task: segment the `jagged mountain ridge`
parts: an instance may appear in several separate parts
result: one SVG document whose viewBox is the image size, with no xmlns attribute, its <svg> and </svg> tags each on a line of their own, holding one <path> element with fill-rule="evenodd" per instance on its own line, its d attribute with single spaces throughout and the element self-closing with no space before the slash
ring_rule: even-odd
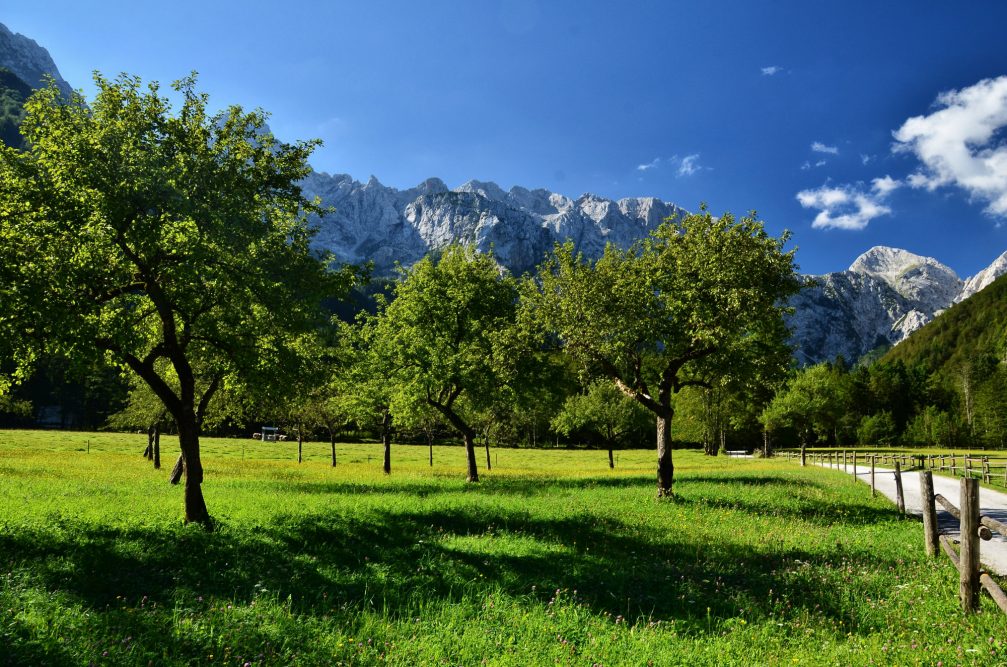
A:
<svg viewBox="0 0 1007 667">
<path fill-rule="evenodd" d="M 33 89 L 43 87 L 47 76 L 52 76 L 63 94 L 69 97 L 72 88 L 62 77 L 48 51 L 33 40 L 23 35 L 13 32 L 0 22 L 0 67 L 6 68 Z"/>
<path fill-rule="evenodd" d="M 833 359 L 840 355 L 852 363 L 879 346 L 895 345 L 931 321 L 946 309 L 981 290 L 1007 271 L 1007 252 L 1002 255 L 983 271 L 964 281 L 951 269 L 935 259 L 892 248 L 877 246 L 867 251 L 855 260 L 848 270 L 812 277 L 814 284 L 797 295 L 790 303 L 795 312 L 788 318 L 798 361 L 804 365 Z"/>
<path fill-rule="evenodd" d="M 575 200 L 542 189 L 530 190 L 516 186 L 507 192 L 492 182 L 471 181 L 451 191 L 440 179 L 433 178 L 405 191 L 383 186 L 374 176 L 364 185 L 344 174 L 311 173 L 302 183 L 307 196 L 320 196 L 322 203 L 335 209 L 318 220 L 319 233 L 314 243 L 347 263 L 374 262 L 376 274 L 390 274 L 397 262 L 407 267 L 428 253 L 460 240 L 485 252 L 492 248 L 498 261 L 516 273 L 533 269 L 558 241 L 573 240 L 578 250 L 591 257 L 599 257 L 608 241 L 624 248 L 647 234 L 666 218 L 682 211 L 676 206 L 651 197 L 610 200 L 588 193 Z M 880 345 L 897 344 L 953 304 L 965 300 L 1007 272 L 1007 251 L 981 272 L 964 281 L 939 261 L 894 248 L 874 247 L 856 259 L 848 270 L 814 277 L 814 284 L 791 300 L 795 311 L 789 318 L 796 358 L 802 363 L 816 363 L 841 355 L 852 362 Z M 52 76 L 65 95 L 71 91 L 45 48 L 0 24 L 0 65 L 32 89 L 44 85 L 45 75 Z M 4 85 L 13 100 L 27 92 L 10 80 Z"/>
<path fill-rule="evenodd" d="M 630 198 L 613 201 L 588 193 L 575 200 L 559 194 L 516 187 L 507 192 L 492 182 L 471 181 L 451 191 L 440 179 L 432 178 L 406 191 L 384 186 L 373 176 L 365 185 L 346 175 L 311 174 L 303 183 L 306 194 L 319 196 L 323 204 L 336 209 L 318 221 L 320 230 L 315 243 L 346 262 L 373 261 L 379 276 L 390 273 L 396 262 L 406 266 L 455 241 L 486 251 L 492 248 L 498 261 L 515 273 L 532 270 L 558 241 L 570 240 L 588 257 L 599 257 L 608 241 L 624 248 L 647 234 L 667 217 L 682 211 L 678 206 L 653 198 Z M 842 356 L 852 363 L 877 347 L 897 344 L 953 304 L 967 298 L 1007 272 L 1007 252 L 975 276 L 963 281 L 953 270 L 935 259 L 899 249 L 877 246 L 860 255 L 847 270 L 811 277 L 813 284 L 792 299 L 793 314 L 787 317 L 798 362 L 806 365 Z"/>
<path fill-rule="evenodd" d="M 530 190 L 517 186 L 506 192 L 493 182 L 470 181 L 452 191 L 440 179 L 430 178 L 414 188 L 403 190 L 384 186 L 373 176 L 365 185 L 344 174 L 331 175 L 313 172 L 301 183 L 307 196 L 318 196 L 324 206 L 334 209 L 317 220 L 319 231 L 314 244 L 331 252 L 341 261 L 353 263 L 372 261 L 377 275 L 389 275 L 397 262 L 407 267 L 429 253 L 458 241 L 484 252 L 492 249 L 497 260 L 516 274 L 534 269 L 558 241 L 572 240 L 578 250 L 591 257 L 599 257 L 608 241 L 624 247 L 647 234 L 666 218 L 682 212 L 678 207 L 655 198 L 628 198 L 614 201 L 586 193 L 576 200 L 541 189 Z"/>
</svg>

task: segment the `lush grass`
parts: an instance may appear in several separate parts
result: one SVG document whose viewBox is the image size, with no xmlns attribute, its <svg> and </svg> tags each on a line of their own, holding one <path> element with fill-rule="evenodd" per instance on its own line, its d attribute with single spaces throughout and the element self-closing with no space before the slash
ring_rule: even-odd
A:
<svg viewBox="0 0 1007 667">
<path fill-rule="evenodd" d="M 436 448 L 434 469 L 427 467 L 425 447 L 396 447 L 391 477 L 380 474 L 379 446 L 340 446 L 340 466 L 332 469 L 326 443 L 306 444 L 307 462 L 293 462 L 296 445 L 206 440 L 206 497 L 219 529 L 211 534 L 181 524 L 181 491 L 139 456 L 145 441 L 137 435 L 0 432 L 0 665 L 156 664 L 455 664 L 751 665 L 756 664 L 999 664 L 1005 620 L 986 598 L 978 617 L 958 612 L 956 573 L 946 561 L 928 561 L 922 556 L 921 528 L 843 473 L 774 461 L 706 458 L 694 452 L 676 452 L 677 499 L 655 500 L 653 455 L 646 451 L 621 452 L 618 469 L 609 471 L 604 452 L 502 450 L 481 484 L 465 485 L 461 448 Z M 166 469 L 174 445 L 164 441 Z"/>
</svg>

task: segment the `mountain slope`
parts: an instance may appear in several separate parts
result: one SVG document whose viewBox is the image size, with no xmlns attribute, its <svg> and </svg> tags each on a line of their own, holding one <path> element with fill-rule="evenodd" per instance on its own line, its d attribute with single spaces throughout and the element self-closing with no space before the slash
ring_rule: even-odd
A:
<svg viewBox="0 0 1007 667">
<path fill-rule="evenodd" d="M 32 88 L 45 87 L 47 75 L 53 77 L 64 95 L 69 96 L 72 91 L 69 85 L 61 76 L 48 51 L 26 36 L 11 31 L 0 22 L 0 66 L 7 69 Z"/>
<path fill-rule="evenodd" d="M 31 93 L 31 88 L 18 77 L 7 69 L 0 68 L 0 141 L 9 146 L 21 149 L 25 143 L 18 129 L 20 123 L 24 116 L 23 103 Z"/>
<path fill-rule="evenodd" d="M 954 367 L 962 364 L 971 356 L 988 353 L 1003 358 L 1007 341 L 1007 277 L 1001 276 L 977 293 L 951 307 L 886 354 L 882 359 L 889 361 L 900 359 L 908 363 L 922 363 L 932 372 L 946 375 Z"/>
<path fill-rule="evenodd" d="M 953 304 L 964 301 L 981 290 L 1007 271 L 1007 252 L 982 271 L 964 282 L 952 270 L 934 259 L 917 255 L 904 250 L 879 246 L 870 249 L 855 260 L 848 270 L 814 277 L 815 284 L 796 296 L 790 303 L 796 312 L 787 319 L 794 333 L 792 340 L 799 363 L 808 364 L 831 360 L 840 355 L 853 363 L 876 348 L 901 344 L 911 334 L 924 326 Z"/>
</svg>

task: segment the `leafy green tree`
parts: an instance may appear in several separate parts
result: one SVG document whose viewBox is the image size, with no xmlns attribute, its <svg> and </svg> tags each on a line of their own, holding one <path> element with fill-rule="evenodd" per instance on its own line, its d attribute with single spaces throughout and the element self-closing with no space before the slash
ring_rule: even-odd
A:
<svg viewBox="0 0 1007 667">
<path fill-rule="evenodd" d="M 858 444 L 866 446 L 879 446 L 886 447 L 894 445 L 897 441 L 897 432 L 894 420 L 890 412 L 882 411 L 874 415 L 864 417 L 857 431 Z"/>
<path fill-rule="evenodd" d="M 281 144 L 265 129 L 265 115 L 234 107 L 212 116 L 207 113 L 207 95 L 197 92 L 194 75 L 173 85 L 182 102 L 176 114 L 155 83 L 144 88 L 138 78 L 123 75 L 114 81 L 95 75 L 98 94 L 89 106 L 78 96 L 67 102 L 53 85 L 29 98 L 21 129 L 29 147 L 23 152 L 3 147 L 0 156 L 0 327 L 13 333 L 4 342 L 22 372 L 40 351 L 84 361 L 103 355 L 136 374 L 153 390 L 177 424 L 186 477 L 185 520 L 213 527 L 202 494 L 203 471 L 199 443 L 202 422 L 213 395 L 224 385 L 240 385 L 251 391 L 298 372 L 298 356 L 291 347 L 296 333 L 314 328 L 320 320 L 319 299 L 345 291 L 351 274 L 329 272 L 309 247 L 308 213 L 316 208 L 303 198 L 298 182 L 310 171 L 306 161 L 316 143 Z"/>
<path fill-rule="evenodd" d="M 479 481 L 475 455 L 476 417 L 495 403 L 508 401 L 518 376 L 515 349 L 517 334 L 513 331 L 518 293 L 515 281 L 502 272 L 491 257 L 461 246 L 450 246 L 438 259 L 426 258 L 409 269 L 395 287 L 393 300 L 379 304 L 379 312 L 373 320 L 371 351 L 376 377 L 382 378 L 390 392 L 390 409 L 397 422 L 405 424 L 433 409 L 462 437 L 467 455 L 467 477 L 470 482 Z"/>
<path fill-rule="evenodd" d="M 600 440 L 607 450 L 610 469 L 615 467 L 613 449 L 625 444 L 627 437 L 641 431 L 642 421 L 645 425 L 649 419 L 647 411 L 638 403 L 618 390 L 609 380 L 591 382 L 586 392 L 568 397 L 561 411 L 552 420 L 552 428 L 566 437 L 578 431 L 587 432 Z"/>
<path fill-rule="evenodd" d="M 688 385 L 709 385 L 714 378 L 752 374 L 769 348 L 783 346 L 781 321 L 785 299 L 800 288 L 791 251 L 783 252 L 788 236 L 771 238 L 754 216 L 735 219 L 730 213 L 715 218 L 704 207 L 700 212 L 662 223 L 650 236 L 625 251 L 609 244 L 601 258 L 592 262 L 575 253 L 572 243 L 557 247 L 553 257 L 540 268 L 537 289 L 528 289 L 524 317 L 545 327 L 573 357 L 594 374 L 608 377 L 619 389 L 649 410 L 656 417 L 658 496 L 671 495 L 674 470 L 671 445 L 672 395 Z"/>
<path fill-rule="evenodd" d="M 825 440 L 834 432 L 845 407 L 841 399 L 842 393 L 837 386 L 837 376 L 828 364 L 820 364 L 802 369 L 772 400 L 763 412 L 760 418 L 766 429 L 772 431 L 787 427 L 795 430 L 800 440 L 803 462 L 806 446 L 819 439 Z"/>
</svg>

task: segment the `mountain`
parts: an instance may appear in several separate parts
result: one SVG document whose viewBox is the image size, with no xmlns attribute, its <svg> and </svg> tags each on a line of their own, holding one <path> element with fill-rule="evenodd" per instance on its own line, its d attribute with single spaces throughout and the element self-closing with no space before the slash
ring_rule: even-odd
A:
<svg viewBox="0 0 1007 667">
<path fill-rule="evenodd" d="M 679 207 L 654 198 L 628 198 L 615 201 L 587 193 L 576 200 L 541 189 L 530 190 L 517 186 L 506 192 L 493 182 L 470 181 L 452 191 L 439 179 L 431 178 L 413 188 L 404 190 L 383 186 L 375 177 L 363 184 L 344 174 L 331 175 L 315 172 L 301 183 L 307 197 L 319 196 L 323 205 L 333 209 L 316 221 L 319 229 L 314 245 L 332 252 L 339 260 L 351 263 L 373 261 L 376 275 L 392 274 L 396 261 L 407 267 L 427 254 L 459 241 L 485 252 L 492 249 L 498 261 L 516 274 L 534 269 L 558 241 L 572 240 L 578 250 L 591 257 L 599 257 L 608 241 L 623 247 L 646 235 L 668 217 L 680 213 Z"/>
<path fill-rule="evenodd" d="M 351 263 L 373 262 L 376 276 L 390 276 L 397 264 L 408 266 L 455 241 L 493 252 L 499 262 L 517 274 L 534 269 L 557 243 L 569 240 L 588 257 L 599 257 L 609 241 L 624 248 L 646 235 L 668 217 L 683 212 L 676 206 L 651 197 L 612 200 L 587 193 L 576 199 L 544 190 L 515 187 L 506 192 L 493 182 L 470 181 L 452 190 L 435 177 L 404 191 L 382 185 L 374 176 L 362 184 L 347 175 L 312 172 L 301 184 L 307 197 L 317 196 L 329 211 L 316 220 L 318 230 L 314 246 L 332 252 L 338 260 Z M 802 365 L 842 357 L 854 362 L 873 350 L 898 344 L 954 304 L 970 304 L 971 298 L 1007 272 L 1007 252 L 986 269 L 964 281 L 939 261 L 894 248 L 874 247 L 857 258 L 848 270 L 812 277 L 814 283 L 791 300 L 794 313 L 788 317 L 796 357 Z M 12 145 L 21 145 L 16 129 L 25 97 L 51 75 L 65 94 L 72 92 L 44 47 L 0 24 L 0 139 Z"/>
<path fill-rule="evenodd" d="M 23 106 L 24 102 L 31 93 L 31 88 L 18 77 L 7 69 L 0 68 L 0 140 L 5 144 L 18 148 L 23 148 L 24 141 L 18 129 L 24 114 Z"/>
<path fill-rule="evenodd" d="M 32 89 L 46 86 L 45 78 L 49 76 L 53 77 L 61 91 L 68 97 L 73 90 L 61 76 L 48 51 L 29 38 L 11 31 L 0 22 L 0 66 L 10 71 Z"/>
<path fill-rule="evenodd" d="M 471 181 L 453 190 L 434 177 L 406 191 L 384 186 L 374 177 L 363 184 L 344 174 L 311 173 L 302 183 L 306 196 L 318 196 L 331 211 L 320 218 L 315 246 L 332 252 L 338 260 L 353 263 L 373 261 L 378 277 L 392 274 L 396 263 L 407 266 L 455 241 L 474 246 L 483 252 L 492 249 L 498 261 L 516 274 L 533 270 L 557 242 L 570 240 L 588 257 L 599 257 L 608 241 L 625 248 L 647 234 L 666 218 L 681 212 L 679 207 L 654 198 L 630 198 L 614 201 L 587 193 L 576 199 L 539 189 L 512 188 L 508 192 L 491 182 Z M 970 297 L 1007 271 L 1007 252 L 982 272 L 964 281 L 940 261 L 899 249 L 877 246 L 860 255 L 847 270 L 809 278 L 812 284 L 792 299 L 793 314 L 788 317 L 796 358 L 800 364 L 811 364 L 842 357 L 853 363 L 874 349 L 895 346 L 953 304 Z"/>
<path fill-rule="evenodd" d="M 24 102 L 34 89 L 45 85 L 45 76 L 52 76 L 63 93 L 68 96 L 72 89 L 62 78 L 48 51 L 29 38 L 11 31 L 0 23 L 0 141 L 7 145 L 22 148 L 25 142 L 18 129 L 24 114 L 23 107 Z"/>
<path fill-rule="evenodd" d="M 965 362 L 983 355 L 991 355 L 1002 360 L 1007 348 L 1007 278 L 1001 275 L 978 292 L 956 303 L 934 320 L 923 327 L 902 343 L 887 352 L 882 359 L 886 361 L 902 360 L 908 364 L 922 364 L 932 373 L 947 377 Z M 1003 260 L 1002 256 L 992 266 Z"/>
<path fill-rule="evenodd" d="M 879 246 L 870 249 L 855 260 L 848 270 L 812 277 L 814 284 L 793 298 L 791 305 L 795 311 L 787 320 L 794 333 L 792 340 L 799 363 L 807 364 L 830 360 L 840 355 L 852 363 L 874 349 L 898 344 L 954 304 L 964 301 L 1007 272 L 1007 252 L 982 271 L 963 282 L 952 269 L 932 258 L 920 256 L 903 250 Z"/>
</svg>

